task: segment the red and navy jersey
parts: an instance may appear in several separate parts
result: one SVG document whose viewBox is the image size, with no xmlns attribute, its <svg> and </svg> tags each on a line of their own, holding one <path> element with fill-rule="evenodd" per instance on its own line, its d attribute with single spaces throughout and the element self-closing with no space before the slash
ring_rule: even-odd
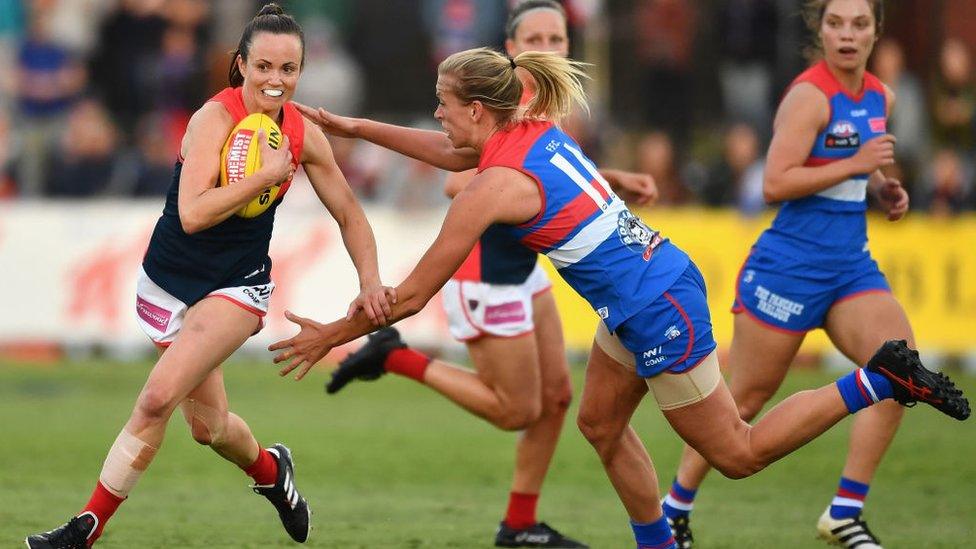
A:
<svg viewBox="0 0 976 549">
<path fill-rule="evenodd" d="M 153 282 L 188 305 L 192 305 L 214 290 L 226 287 L 267 284 L 270 280 L 271 263 L 268 253 L 275 212 L 290 184 L 290 180 L 283 184 L 276 199 L 266 211 L 252 219 L 233 215 L 220 223 L 197 233 L 188 234 L 183 230 L 178 211 L 179 184 L 182 165 L 181 157 L 175 165 L 174 174 L 162 214 L 155 227 L 143 263 L 144 270 Z M 296 161 L 301 158 L 304 136 L 304 120 L 293 104 L 287 103 L 284 107 L 280 129 L 289 138 L 291 152 Z M 209 100 L 221 103 L 231 115 L 234 126 L 249 114 L 244 106 L 241 88 L 226 88 Z"/>
<path fill-rule="evenodd" d="M 521 225 L 504 225 L 510 236 L 532 251 L 545 254 L 570 286 L 591 304 L 611 331 L 657 298 L 675 282 L 689 263 L 688 256 L 633 215 L 616 195 L 591 161 L 583 155 L 578 144 L 550 121 L 523 121 L 496 132 L 485 144 L 478 168 L 479 172 L 492 167 L 505 167 L 517 170 L 531 177 L 539 187 L 542 207 L 536 217 Z"/>
<path fill-rule="evenodd" d="M 512 237 L 504 225 L 493 224 L 483 233 L 478 242 L 456 273 L 452 276 L 453 280 L 482 282 L 492 284 L 517 285 L 525 283 L 537 263 L 537 253 L 527 248 Z"/>
<path fill-rule="evenodd" d="M 810 196 L 783 202 L 771 228 L 760 237 L 757 245 L 800 259 L 823 265 L 834 265 L 839 269 L 846 269 L 846 263 L 861 260 L 868 256 L 865 211 L 867 206 L 866 193 L 869 173 L 859 174 Z M 855 95 L 844 89 L 828 68 L 826 62 L 821 61 L 796 78 L 791 87 L 803 82 L 812 84 L 822 91 L 829 101 L 830 115 L 828 124 L 817 136 L 805 165 L 811 167 L 822 166 L 855 155 L 863 143 L 886 133 L 887 108 L 885 87 L 873 74 L 865 72 L 862 89 Z"/>
<path fill-rule="evenodd" d="M 492 225 L 484 233 L 456 273 L 452 276 L 453 280 L 482 282 L 492 284 L 517 285 L 525 283 L 537 264 L 537 253 L 525 247 L 511 237 L 508 231 L 499 225 Z M 519 104 L 525 106 L 533 97 L 533 92 L 529 87 L 525 87 Z"/>
</svg>

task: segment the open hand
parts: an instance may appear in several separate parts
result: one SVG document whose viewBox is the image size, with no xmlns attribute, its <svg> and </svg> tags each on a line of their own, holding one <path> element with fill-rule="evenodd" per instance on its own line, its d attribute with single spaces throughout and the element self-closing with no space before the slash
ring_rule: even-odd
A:
<svg viewBox="0 0 976 549">
<path fill-rule="evenodd" d="M 317 109 L 298 103 L 293 103 L 301 114 L 321 128 L 325 133 L 339 137 L 348 138 L 354 138 L 358 137 L 356 130 L 356 119 L 336 115 L 322 108 Z"/>
<path fill-rule="evenodd" d="M 300 380 L 307 374 L 309 370 L 331 350 L 333 345 L 329 343 L 328 330 L 326 326 L 315 321 L 295 315 L 285 310 L 285 317 L 300 327 L 300 332 L 292 338 L 276 342 L 269 346 L 269 351 L 283 351 L 274 357 L 274 363 L 278 364 L 287 361 L 291 361 L 279 371 L 279 376 L 285 376 L 297 368 L 299 369 L 295 379 Z"/>
</svg>

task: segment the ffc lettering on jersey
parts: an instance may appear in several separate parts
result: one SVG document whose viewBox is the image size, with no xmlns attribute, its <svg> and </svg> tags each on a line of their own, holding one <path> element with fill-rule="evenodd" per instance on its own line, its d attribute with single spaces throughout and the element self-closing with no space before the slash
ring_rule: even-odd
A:
<svg viewBox="0 0 976 549">
<path fill-rule="evenodd" d="M 854 123 L 844 120 L 839 120 L 833 124 L 825 137 L 824 145 L 828 148 L 856 148 L 860 146 L 860 136 Z"/>
</svg>

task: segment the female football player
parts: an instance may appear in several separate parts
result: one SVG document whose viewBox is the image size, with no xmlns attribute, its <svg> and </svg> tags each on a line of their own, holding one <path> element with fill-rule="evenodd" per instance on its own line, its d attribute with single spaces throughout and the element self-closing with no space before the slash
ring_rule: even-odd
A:
<svg viewBox="0 0 976 549">
<path fill-rule="evenodd" d="M 254 480 L 253 490 L 273 503 L 288 534 L 297 542 L 306 542 L 309 530 L 309 506 L 296 489 L 291 451 L 280 443 L 263 450 L 242 418 L 229 411 L 220 364 L 261 327 L 274 288 L 268 251 L 275 212 L 299 162 L 304 167 L 317 195 L 338 223 L 346 246 L 359 274 L 363 291 L 353 304 L 380 323 L 390 311 L 387 296 L 379 281 L 374 238 L 369 224 L 334 161 L 329 144 L 320 131 L 301 116 L 289 101 L 298 83 L 304 59 L 304 40 L 301 27 L 275 4 L 267 4 L 245 28 L 230 68 L 230 87 L 216 95 L 193 115 L 187 128 L 164 211 L 155 228 L 142 267 L 136 303 L 140 326 L 162 351 L 124 427 L 109 450 L 92 497 L 79 514 L 58 529 L 26 538 L 29 548 L 84 548 L 93 545 L 117 507 L 126 499 L 162 444 L 168 419 L 179 406 L 194 438 L 237 466 Z M 222 146 L 236 124 L 250 113 L 263 113 L 276 121 L 284 135 L 280 149 L 270 147 L 267 134 L 260 136 L 261 168 L 230 186 L 217 186 Z M 234 215 L 267 189 L 280 184 L 278 196 L 262 214 L 252 217 Z"/>
<path fill-rule="evenodd" d="M 676 432 L 727 477 L 747 477 L 817 436 L 849 414 L 889 398 L 906 405 L 921 400 L 960 420 L 969 416 L 969 404 L 946 376 L 927 371 L 904 341 L 886 341 L 863 368 L 844 376 L 834 384 L 792 395 L 752 426 L 742 420 L 719 371 L 702 277 L 687 255 L 658 232 L 647 227 L 626 208 L 576 143 L 556 125 L 575 101 L 585 105 L 579 65 L 554 54 L 527 51 L 512 59 L 485 48 L 456 53 L 440 64 L 436 90 L 438 105 L 435 115 L 445 133 L 410 129 L 364 120 L 354 121 L 351 133 L 398 145 L 396 150 L 440 167 L 470 168 L 476 158 L 478 175 L 453 201 L 438 237 L 397 291 L 390 318 L 395 321 L 418 312 L 450 278 L 487 228 L 499 224 L 508 236 L 535 251 L 546 254 L 569 285 L 590 303 L 601 320 L 589 361 L 578 424 L 599 455 L 613 485 L 630 516 L 639 547 L 675 548 L 672 532 L 662 511 L 652 462 L 628 421 L 649 389 Z M 301 330 L 296 336 L 272 345 L 283 376 L 293 371 L 300 380 L 329 349 L 374 330 L 364 314 L 326 324 L 285 313 Z M 388 328 L 372 336 L 374 352 L 345 371 L 346 376 L 372 380 L 390 370 L 436 387 L 476 381 L 459 379 L 421 353 L 405 347 Z M 523 89 L 520 72 L 531 78 L 538 89 L 524 110 L 519 107 Z M 471 408 L 493 401 L 493 395 L 471 392 Z"/>
<path fill-rule="evenodd" d="M 899 181 L 886 177 L 879 169 L 894 163 L 894 139 L 886 130 L 886 120 L 896 100 L 891 90 L 866 70 L 867 61 L 883 27 L 883 0 L 818 0 L 807 4 L 807 20 L 823 59 L 796 78 L 780 105 L 767 158 L 764 188 L 767 201 L 783 203 L 773 224 L 759 237 L 738 276 L 733 339 L 729 356 L 730 390 L 744 420 L 752 420 L 780 386 L 808 330 L 823 328 L 839 351 L 857 365 L 865 365 L 875 349 L 887 339 L 903 339 L 915 346 L 910 323 L 868 250 L 865 213 L 869 193 L 892 222 L 902 218 L 908 209 L 909 197 Z M 852 426 L 847 457 L 835 496 L 816 524 L 820 537 L 832 544 L 863 549 L 882 547 L 860 516 L 871 480 L 901 420 L 903 409 L 894 402 L 886 402 L 857 414 Z M 664 510 L 673 523 L 680 548 L 690 548 L 692 540 L 688 520 L 695 494 L 710 467 L 691 447 L 687 447 L 675 480 L 664 502 Z"/>
<path fill-rule="evenodd" d="M 566 536 L 536 518 L 536 509 L 544 479 L 555 451 L 572 394 L 561 323 L 552 293 L 550 280 L 537 261 L 538 254 L 506 236 L 502 227 L 488 228 L 460 268 L 442 290 L 442 299 L 452 335 L 466 345 L 477 374 L 461 368 L 445 368 L 445 374 L 480 382 L 472 384 L 451 384 L 435 389 L 500 428 L 520 431 L 516 446 L 515 468 L 506 513 L 495 534 L 496 546 L 585 547 L 581 543 Z M 569 52 L 566 13 L 556 0 L 529 0 L 516 5 L 510 13 L 506 30 L 506 50 L 510 57 L 525 51 L 550 51 L 566 57 Z M 628 191 L 639 204 L 652 201 L 657 191 L 650 176 L 613 170 L 601 170 L 611 186 Z M 450 174 L 444 189 L 452 198 L 472 180 L 475 170 Z M 370 346 L 344 362 L 328 390 L 333 393 L 342 387 L 342 368 L 372 351 Z M 471 390 L 495 397 L 481 405 L 471 405 Z"/>
</svg>

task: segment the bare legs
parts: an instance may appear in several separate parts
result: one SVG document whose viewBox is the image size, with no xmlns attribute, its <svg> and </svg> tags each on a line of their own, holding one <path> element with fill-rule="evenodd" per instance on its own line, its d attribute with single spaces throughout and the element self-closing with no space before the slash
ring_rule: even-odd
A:
<svg viewBox="0 0 976 549">
<path fill-rule="evenodd" d="M 804 336 L 772 331 L 744 313 L 735 317 L 734 335 L 729 360 L 729 388 L 743 420 L 750 421 L 757 415 L 780 386 Z M 869 293 L 836 303 L 828 313 L 825 329 L 837 348 L 858 366 L 864 365 L 886 339 L 905 339 L 914 347 L 912 331 L 902 308 L 890 293 Z M 866 484 L 870 482 L 899 425 L 904 409 L 894 401 L 885 401 L 862 411 L 855 416 L 843 476 Z M 710 469 L 709 464 L 690 446 L 686 446 L 676 476 L 681 486 L 696 490 Z"/>
</svg>

